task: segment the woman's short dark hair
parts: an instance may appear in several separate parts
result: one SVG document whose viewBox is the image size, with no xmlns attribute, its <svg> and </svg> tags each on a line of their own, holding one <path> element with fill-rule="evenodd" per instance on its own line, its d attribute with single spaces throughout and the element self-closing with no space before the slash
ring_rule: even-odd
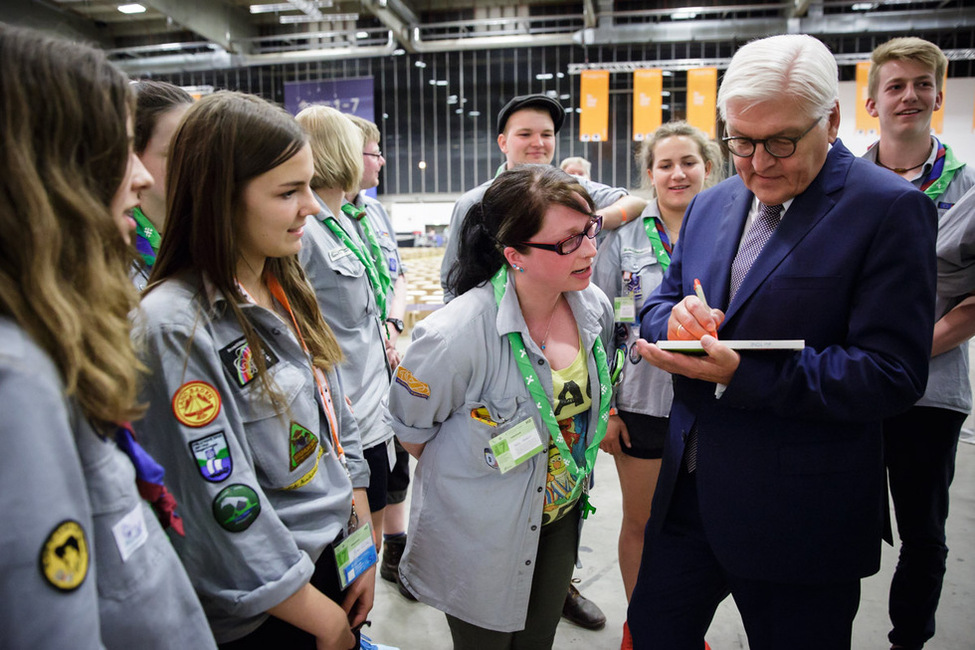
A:
<svg viewBox="0 0 975 650">
<path fill-rule="evenodd" d="M 561 205 L 581 212 L 580 197 L 585 201 L 590 213 L 595 209 L 592 199 L 576 178 L 557 168 L 547 165 L 519 165 L 513 169 L 502 173 L 487 189 L 481 201 L 470 208 L 461 227 L 458 258 L 448 273 L 447 289 L 457 296 L 487 281 L 506 263 L 503 252 L 509 245 L 522 253 L 528 250 L 521 242 L 530 241 L 541 228 L 546 211 L 552 205 Z"/>
</svg>

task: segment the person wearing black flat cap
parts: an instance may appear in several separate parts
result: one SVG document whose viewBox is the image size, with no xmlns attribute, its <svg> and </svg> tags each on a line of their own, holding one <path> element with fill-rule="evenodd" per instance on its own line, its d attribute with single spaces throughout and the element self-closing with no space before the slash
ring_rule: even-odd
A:
<svg viewBox="0 0 975 650">
<path fill-rule="evenodd" d="M 528 94 L 514 97 L 503 106 L 498 114 L 498 146 L 507 159 L 498 169 L 495 176 L 520 164 L 540 164 L 551 165 L 555 154 L 556 137 L 565 120 L 565 110 L 558 100 L 544 94 Z M 593 199 L 599 215 L 603 216 L 603 228 L 611 230 L 640 215 L 646 204 L 645 200 L 632 196 L 623 188 L 615 188 L 584 179 L 582 184 Z M 455 204 L 450 223 L 450 233 L 459 233 L 467 213 L 472 206 L 479 203 L 488 186 L 493 182 L 493 178 L 461 196 Z M 448 288 L 447 277 L 457 260 L 459 242 L 455 236 L 448 241 L 441 269 L 441 284 L 444 288 L 444 301 L 449 302 L 454 296 Z"/>
</svg>

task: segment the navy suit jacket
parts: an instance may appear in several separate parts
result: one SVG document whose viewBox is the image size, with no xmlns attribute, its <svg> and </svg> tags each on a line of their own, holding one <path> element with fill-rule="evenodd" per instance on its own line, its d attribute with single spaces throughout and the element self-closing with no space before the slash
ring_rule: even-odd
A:
<svg viewBox="0 0 975 650">
<path fill-rule="evenodd" d="M 733 574 L 758 580 L 810 583 L 852 580 L 879 570 L 881 538 L 887 515 L 886 485 L 882 452 L 881 419 L 909 408 L 924 393 L 932 341 L 936 271 L 935 245 L 937 218 L 934 203 L 904 180 L 852 155 L 837 139 L 816 179 L 792 204 L 729 305 L 730 270 L 754 196 L 736 176 L 697 196 L 689 206 L 668 274 L 641 310 L 641 335 L 649 341 L 665 339 L 671 308 L 693 290 L 694 278 L 699 278 L 711 306 L 727 313 L 718 335 L 725 339 L 805 339 L 806 348 L 799 352 L 744 352 L 735 375 L 720 398 L 715 398 L 715 384 L 676 376 L 670 428 L 650 523 L 659 528 L 667 516 L 688 432 L 696 426 L 698 438 L 696 477 L 703 528 L 718 559 Z"/>
</svg>

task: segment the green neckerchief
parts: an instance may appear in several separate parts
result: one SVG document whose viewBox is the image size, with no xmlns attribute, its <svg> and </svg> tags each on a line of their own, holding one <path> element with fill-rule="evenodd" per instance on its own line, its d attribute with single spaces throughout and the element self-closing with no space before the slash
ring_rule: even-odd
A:
<svg viewBox="0 0 975 650">
<path fill-rule="evenodd" d="M 586 465 L 584 469 L 579 468 L 566 444 L 555 416 L 551 402 L 542 386 L 529 358 L 520 332 L 508 332 L 508 339 L 525 384 L 552 439 L 575 482 L 573 489 L 568 498 L 569 502 L 576 497 L 586 484 L 594 466 L 600 443 L 606 434 L 612 391 L 605 349 L 598 335 L 595 339 L 592 350 L 597 369 L 600 391 L 599 417 L 592 441 L 585 452 Z M 491 279 L 496 301 L 499 307 L 506 290 L 507 278 L 507 267 L 503 266 Z M 589 502 L 588 493 L 584 492 L 581 497 L 583 519 L 596 510 Z"/>
<path fill-rule="evenodd" d="M 950 147 L 946 143 L 941 143 L 945 148 L 945 161 L 941 176 L 923 191 L 931 200 L 936 202 L 941 195 L 947 188 L 957 170 L 965 166 L 965 163 L 958 161 Z"/>
<path fill-rule="evenodd" d="M 385 256 L 376 238 L 364 208 L 360 208 L 351 203 L 344 203 L 341 208 L 343 212 L 355 222 L 359 223 L 366 238 L 375 267 L 378 278 L 382 288 L 383 302 L 386 303 L 386 297 L 391 293 L 392 281 Z M 382 316 L 385 320 L 386 315 L 384 311 Z"/>
<path fill-rule="evenodd" d="M 651 244 L 652 249 L 655 254 L 663 272 L 666 273 L 671 260 L 670 256 L 664 247 L 655 223 L 654 217 L 649 216 L 644 218 L 644 227 Z"/>
<path fill-rule="evenodd" d="M 503 172 L 507 170 L 507 162 L 503 162 L 498 168 L 496 172 L 495 177 L 496 178 L 502 174 Z"/>
<path fill-rule="evenodd" d="M 364 252 L 360 246 L 355 243 L 334 216 L 328 216 L 321 222 L 335 234 L 339 239 L 360 261 L 364 266 L 375 297 L 377 308 L 382 319 L 386 319 L 386 298 L 376 266 L 371 257 Z"/>
<path fill-rule="evenodd" d="M 150 245 L 152 250 L 152 254 L 145 252 L 140 252 L 147 266 L 151 267 L 153 265 L 161 243 L 161 237 L 157 230 L 141 210 L 138 206 L 133 209 L 133 216 L 137 226 L 137 234 L 147 241 Z"/>
</svg>

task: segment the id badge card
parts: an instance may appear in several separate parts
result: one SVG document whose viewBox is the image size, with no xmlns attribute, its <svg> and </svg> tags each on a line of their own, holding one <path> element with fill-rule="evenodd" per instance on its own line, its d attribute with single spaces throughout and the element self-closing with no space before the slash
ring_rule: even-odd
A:
<svg viewBox="0 0 975 650">
<path fill-rule="evenodd" d="M 334 547 L 340 585 L 343 590 L 377 562 L 378 557 L 373 538 L 371 526 L 367 523 L 359 528 L 340 543 Z"/>
<path fill-rule="evenodd" d="M 532 419 L 529 417 L 501 434 L 491 439 L 489 443 L 501 473 L 505 473 L 529 459 L 545 448 Z"/>
<path fill-rule="evenodd" d="M 614 321 L 620 323 L 631 323 L 635 321 L 636 317 L 636 310 L 634 297 L 631 293 L 630 295 L 614 298 Z"/>
</svg>

